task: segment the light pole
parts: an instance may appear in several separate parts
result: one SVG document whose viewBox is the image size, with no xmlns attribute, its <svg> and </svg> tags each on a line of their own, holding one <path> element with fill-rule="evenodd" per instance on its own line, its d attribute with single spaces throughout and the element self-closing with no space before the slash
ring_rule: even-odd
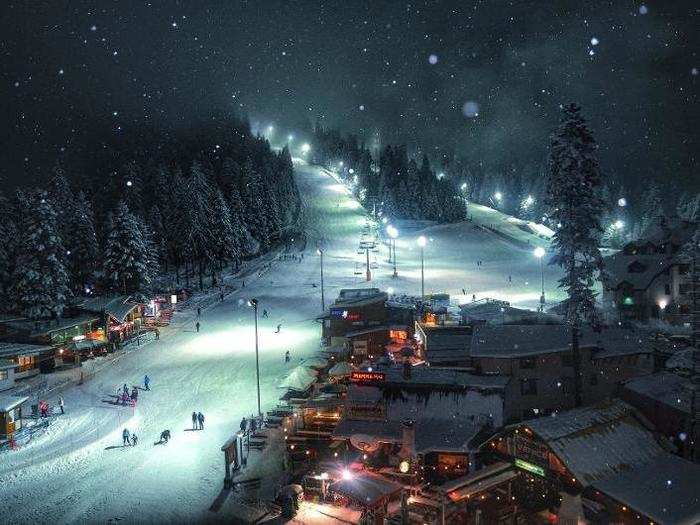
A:
<svg viewBox="0 0 700 525">
<path fill-rule="evenodd" d="M 421 258 L 421 298 L 423 299 L 425 298 L 424 279 L 424 248 L 427 244 L 427 240 L 425 236 L 418 236 L 417 243 L 420 248 Z"/>
<path fill-rule="evenodd" d="M 324 280 L 323 261 L 323 257 L 324 253 L 322 249 L 318 247 L 317 252 L 320 257 L 320 268 L 321 290 L 321 298 L 322 312 L 325 311 L 325 307 L 324 286 Z"/>
<path fill-rule="evenodd" d="M 541 286 L 540 307 L 540 311 L 544 311 L 545 299 L 544 283 L 544 279 L 543 260 L 546 253 L 543 247 L 537 247 L 534 251 L 534 256 L 540 260 L 541 278 Z"/>
<path fill-rule="evenodd" d="M 262 417 L 261 411 L 260 390 L 259 362 L 259 354 L 258 331 L 258 300 L 254 298 L 250 298 L 249 304 L 254 308 L 255 336 L 255 347 L 256 369 L 257 397 L 258 418 Z"/>
<path fill-rule="evenodd" d="M 386 229 L 388 234 L 392 240 L 393 252 L 393 276 L 394 278 L 398 277 L 397 269 L 396 250 L 396 239 L 399 233 L 397 229 L 393 225 L 389 225 Z"/>
</svg>

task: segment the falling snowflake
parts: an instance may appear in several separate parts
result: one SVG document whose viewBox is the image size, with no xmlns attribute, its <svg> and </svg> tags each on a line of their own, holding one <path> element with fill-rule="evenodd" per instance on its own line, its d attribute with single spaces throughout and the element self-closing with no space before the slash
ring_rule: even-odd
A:
<svg viewBox="0 0 700 525">
<path fill-rule="evenodd" d="M 365 106 L 364 105 L 360 105 L 359 108 L 360 111 L 364 111 L 365 110 Z"/>
<path fill-rule="evenodd" d="M 465 117 L 472 118 L 478 117 L 479 113 L 479 107 L 477 103 L 472 101 L 468 101 L 462 106 L 462 111 Z"/>
<path fill-rule="evenodd" d="M 697 76 L 698 74 L 698 68 L 695 68 L 695 67 L 691 69 L 691 73 L 693 76 Z"/>
<path fill-rule="evenodd" d="M 435 54 L 430 54 L 428 58 L 428 62 L 432 65 L 434 65 L 438 63 L 438 56 Z"/>
<path fill-rule="evenodd" d="M 591 41 L 591 45 L 595 46 L 599 44 L 599 39 L 596 38 L 596 37 L 592 37 L 590 43 Z"/>
</svg>

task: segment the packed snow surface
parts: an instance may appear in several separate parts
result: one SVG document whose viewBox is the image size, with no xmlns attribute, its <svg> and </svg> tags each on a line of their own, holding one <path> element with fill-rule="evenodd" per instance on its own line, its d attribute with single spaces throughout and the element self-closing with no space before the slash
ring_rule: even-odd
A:
<svg viewBox="0 0 700 525">
<path fill-rule="evenodd" d="M 297 163 L 296 178 L 307 206 L 310 231 L 302 262 L 270 254 L 252 264 L 243 287 L 202 312 L 200 333 L 194 332 L 195 310 L 178 313 L 159 340 L 129 351 L 84 383 L 64 390 L 66 415 L 56 417 L 50 428 L 20 449 L 0 454 L 0 482 L 4 520 L 14 523 L 141 522 L 191 522 L 213 518 L 208 509 L 222 488 L 223 470 L 221 446 L 238 427 L 241 418 L 256 411 L 253 312 L 246 300 L 255 296 L 270 317 L 260 319 L 260 367 L 263 410 L 275 406 L 281 392 L 278 382 L 302 360 L 318 351 L 320 328 L 314 318 L 320 313 L 319 260 L 316 244 L 323 243 L 326 307 L 341 288 L 367 286 L 393 289 L 394 294 L 420 294 L 420 250 L 415 241 L 420 234 L 430 239 L 425 249 L 425 292 L 449 292 L 458 301 L 471 301 L 473 295 L 511 300 L 513 305 L 535 307 L 540 296 L 540 266 L 529 248 L 523 246 L 521 228 L 516 243 L 469 222 L 418 229 L 398 225 L 397 253 L 398 277 L 394 279 L 385 244 L 371 257 L 372 281 L 367 283 L 359 269 L 365 258 L 357 252 L 366 218 L 360 205 L 324 170 Z M 142 386 L 145 373 L 151 378 L 150 391 L 141 391 L 136 409 L 108 403 L 122 384 Z M 544 266 L 548 300 L 562 297 L 556 291 L 557 270 Z M 203 431 L 191 431 L 191 411 L 202 411 L 206 418 Z M 137 447 L 121 447 L 124 427 L 140 437 Z M 154 445 L 165 428 L 171 430 L 172 438 L 168 444 Z M 291 350 L 291 363 L 285 363 L 284 351 Z M 532 235 L 533 246 L 543 239 Z"/>
</svg>

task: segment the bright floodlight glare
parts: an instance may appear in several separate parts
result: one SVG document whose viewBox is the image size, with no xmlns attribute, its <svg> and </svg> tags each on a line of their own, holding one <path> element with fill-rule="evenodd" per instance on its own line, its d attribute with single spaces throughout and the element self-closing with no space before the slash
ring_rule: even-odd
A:
<svg viewBox="0 0 700 525">
<path fill-rule="evenodd" d="M 425 236 L 419 236 L 417 240 L 417 244 L 421 247 L 425 247 L 427 243 L 427 240 Z"/>
<path fill-rule="evenodd" d="M 536 247 L 533 252 L 535 256 L 535 257 L 540 258 L 544 257 L 544 256 L 546 252 L 545 252 L 544 248 L 540 247 Z"/>
<path fill-rule="evenodd" d="M 624 228 L 624 222 L 621 220 L 616 220 L 613 225 L 615 229 L 619 230 L 623 228 Z"/>
<path fill-rule="evenodd" d="M 323 253 L 321 249 L 319 249 L 321 248 L 317 249 L 317 254 L 320 255 Z"/>
<path fill-rule="evenodd" d="M 392 295 L 394 293 L 394 289 L 392 287 L 388 287 L 387 290 L 387 294 Z"/>
<path fill-rule="evenodd" d="M 526 205 L 532 205 L 534 202 L 534 198 L 530 195 L 529 194 L 525 200 Z"/>
<path fill-rule="evenodd" d="M 382 219 L 381 219 L 383 224 L 387 224 L 388 220 L 388 218 L 386 217 L 382 217 Z"/>
<path fill-rule="evenodd" d="M 667 301 L 663 299 L 662 299 L 658 301 L 658 305 L 661 310 L 663 310 L 665 309 L 667 305 Z"/>
<path fill-rule="evenodd" d="M 345 480 L 351 480 L 353 477 L 352 473 L 347 469 L 343 469 L 342 474 L 342 478 Z"/>
<path fill-rule="evenodd" d="M 463 191 L 467 189 L 467 183 L 465 182 L 463 183 L 462 183 L 460 187 Z"/>
<path fill-rule="evenodd" d="M 269 125 L 267 129 L 269 133 L 273 132 L 274 131 L 274 127 L 273 125 Z"/>
<path fill-rule="evenodd" d="M 344 164 L 344 163 L 343 161 L 339 161 L 339 165 L 341 168 Z"/>
<path fill-rule="evenodd" d="M 354 172 L 354 170 L 355 169 L 351 168 L 348 170 L 350 172 L 348 173 L 352 175 Z"/>
<path fill-rule="evenodd" d="M 388 225 L 386 229 L 387 233 L 390 237 L 394 239 L 398 237 L 398 230 L 392 225 Z"/>
<path fill-rule="evenodd" d="M 289 134 L 287 138 L 289 140 L 287 141 L 292 141 L 294 137 L 293 136 L 292 134 Z"/>
<path fill-rule="evenodd" d="M 130 187 L 133 185 L 132 180 L 131 182 L 130 180 L 126 182 L 126 184 L 129 188 Z"/>
<path fill-rule="evenodd" d="M 499 201 L 501 200 L 503 196 L 501 192 L 496 192 L 494 195 L 495 199 Z"/>
<path fill-rule="evenodd" d="M 309 152 L 311 148 L 311 147 L 308 143 L 304 143 L 301 147 L 301 152 L 304 153 L 304 154 Z"/>
<path fill-rule="evenodd" d="M 627 202 L 625 198 L 621 198 L 617 200 L 619 201 L 617 202 L 619 207 L 625 207 L 627 204 Z"/>
</svg>

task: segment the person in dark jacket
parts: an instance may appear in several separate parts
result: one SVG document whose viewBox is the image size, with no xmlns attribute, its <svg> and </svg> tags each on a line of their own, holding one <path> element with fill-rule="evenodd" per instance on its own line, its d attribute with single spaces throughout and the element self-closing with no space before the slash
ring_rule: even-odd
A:
<svg viewBox="0 0 700 525">
<path fill-rule="evenodd" d="M 138 438 L 136 434 L 135 433 L 131 435 L 131 442 L 132 446 L 136 446 L 138 442 Z"/>
<path fill-rule="evenodd" d="M 197 414 L 197 418 L 199 425 L 199 429 L 202 430 L 203 430 L 204 419 L 205 419 L 204 415 L 200 412 Z"/>
<path fill-rule="evenodd" d="M 128 429 L 124 427 L 122 435 L 123 439 L 123 446 L 129 446 L 130 444 L 130 433 Z"/>
<path fill-rule="evenodd" d="M 197 413 L 194 411 L 193 411 L 191 416 L 192 422 L 192 427 L 194 429 L 192 430 L 197 429 L 197 424 L 198 420 Z"/>
<path fill-rule="evenodd" d="M 200 330 L 200 323 L 197 321 L 195 325 L 196 331 L 198 334 Z"/>
<path fill-rule="evenodd" d="M 246 432 L 248 424 L 247 419 L 244 417 L 243 417 L 240 424 L 240 431 L 242 432 Z"/>
<path fill-rule="evenodd" d="M 144 386 L 146 391 L 150 390 L 149 386 L 150 382 L 150 379 L 148 375 L 145 375 L 144 380 Z"/>
<path fill-rule="evenodd" d="M 160 441 L 163 442 L 167 443 L 169 440 L 171 436 L 170 431 L 168 430 L 163 430 L 160 436 Z"/>
</svg>

